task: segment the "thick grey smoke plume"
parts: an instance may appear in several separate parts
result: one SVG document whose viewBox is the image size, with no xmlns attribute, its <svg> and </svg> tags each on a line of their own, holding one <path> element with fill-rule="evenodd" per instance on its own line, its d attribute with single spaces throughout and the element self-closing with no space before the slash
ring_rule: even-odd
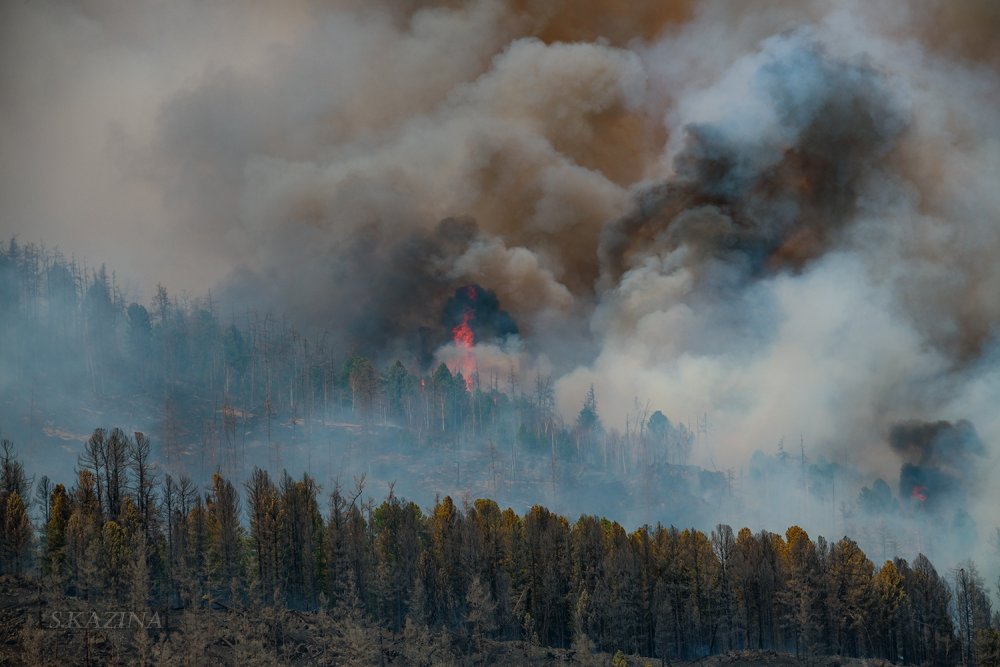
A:
<svg viewBox="0 0 1000 667">
<path fill-rule="evenodd" d="M 719 266 L 741 287 L 747 280 L 787 268 L 801 269 L 807 261 L 826 252 L 836 240 L 836 233 L 854 219 L 865 177 L 869 179 L 895 144 L 905 125 L 883 75 L 865 63 L 834 59 L 808 30 L 768 38 L 757 53 L 722 80 L 721 87 L 746 89 L 746 97 L 721 110 L 717 119 L 693 122 L 683 127 L 683 147 L 673 160 L 675 174 L 665 182 L 637 193 L 634 211 L 603 229 L 601 252 L 604 284 L 617 285 L 625 271 L 642 263 L 645 258 L 663 256 L 683 248 L 685 264 L 700 274 Z"/>
<path fill-rule="evenodd" d="M 120 267 L 126 287 L 141 298 L 158 282 L 199 295 L 209 286 L 231 312 L 251 307 L 281 311 L 300 326 L 332 332 L 344 346 L 387 356 L 420 346 L 422 328 L 442 330 L 442 312 L 455 290 L 472 283 L 493 291 L 517 325 L 521 346 L 476 346 L 478 369 L 553 374 L 558 408 L 572 420 L 593 384 L 605 426 L 622 428 L 646 402 L 678 423 L 703 424 L 693 456 L 706 467 L 739 467 L 755 449 L 772 449 L 783 436 L 802 436 L 814 457 L 849 457 L 874 478 L 897 479 L 899 422 L 971 421 L 983 450 L 976 467 L 995 471 L 1000 430 L 996 339 L 1000 194 L 1000 55 L 994 37 L 1000 18 L 991 1 L 850 2 L 655 2 L 476 0 L 472 2 L 238 1 L 148 3 L 39 0 L 5 3 L 0 10 L 0 221 L 5 231 Z M 985 525 L 995 521 L 996 489 L 968 482 L 961 465 L 945 473 L 953 486 L 968 485 L 969 510 Z"/>
</svg>

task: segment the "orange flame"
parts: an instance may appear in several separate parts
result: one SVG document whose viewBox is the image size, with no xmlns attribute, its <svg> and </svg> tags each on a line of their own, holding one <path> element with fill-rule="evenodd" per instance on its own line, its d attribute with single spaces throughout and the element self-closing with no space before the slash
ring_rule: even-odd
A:
<svg viewBox="0 0 1000 667">
<path fill-rule="evenodd" d="M 469 324 L 473 316 L 473 312 L 467 312 L 463 314 L 461 323 L 452 329 L 453 338 L 456 345 L 466 349 L 471 349 L 474 344 L 474 334 Z"/>
<path fill-rule="evenodd" d="M 911 498 L 912 498 L 921 502 L 925 502 L 927 499 L 927 486 L 914 485 L 911 491 Z"/>
<path fill-rule="evenodd" d="M 461 322 L 452 329 L 453 340 L 456 347 L 462 350 L 462 354 L 454 371 L 461 372 L 465 381 L 467 391 L 472 391 L 473 385 L 473 378 L 476 368 L 475 360 L 472 354 L 472 349 L 475 343 L 475 336 L 470 324 L 476 314 L 470 309 L 463 313 Z M 472 301 L 476 299 L 476 290 L 475 286 L 470 286 L 467 291 Z"/>
</svg>

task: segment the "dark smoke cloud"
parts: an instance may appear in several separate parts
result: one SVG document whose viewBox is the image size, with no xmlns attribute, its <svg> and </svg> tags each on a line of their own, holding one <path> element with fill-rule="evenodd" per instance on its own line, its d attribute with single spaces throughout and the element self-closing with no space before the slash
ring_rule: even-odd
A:
<svg viewBox="0 0 1000 667">
<path fill-rule="evenodd" d="M 954 423 L 946 421 L 929 422 L 917 421 L 909 421 L 894 425 L 890 431 L 889 440 L 893 450 L 911 462 L 923 466 L 930 465 L 945 466 L 956 469 L 967 469 L 985 452 L 984 446 L 972 424 L 965 420 Z"/>
<path fill-rule="evenodd" d="M 981 463 L 986 450 L 973 425 L 964 420 L 953 423 L 947 421 L 927 422 L 914 420 L 893 425 L 889 434 L 889 443 L 894 452 L 904 459 L 899 478 L 899 492 L 902 499 L 920 500 L 930 509 L 961 506 L 962 501 L 975 492 L 979 483 L 977 468 Z"/>
<path fill-rule="evenodd" d="M 428 232 L 398 227 L 390 222 L 378 220 L 354 228 L 337 242 L 338 247 L 328 251 L 339 257 L 338 261 L 319 265 L 312 279 L 320 283 L 327 300 L 314 300 L 313 286 L 304 286 L 300 303 L 295 294 L 285 294 L 287 275 L 253 272 L 232 277 L 223 291 L 229 302 L 249 309 L 259 305 L 261 297 L 286 299 L 292 310 L 311 308 L 316 321 L 325 321 L 332 324 L 329 334 L 341 345 L 378 358 L 399 352 L 398 345 L 413 344 L 424 329 L 441 345 L 449 338 L 450 330 L 439 325 L 439 313 L 454 302 L 448 296 L 460 281 L 449 274 L 450 267 L 482 236 L 471 218 L 447 218 Z M 287 271 L 300 276 L 302 267 L 288 266 Z M 488 292 L 493 307 L 498 309 L 496 294 Z M 269 295 L 275 286 L 283 291 Z M 303 248 L 305 256 L 316 250 Z M 482 308 L 490 308 L 489 300 Z"/>
<path fill-rule="evenodd" d="M 499 300 L 495 292 L 487 288 L 475 284 L 459 287 L 445 305 L 442 316 L 443 325 L 449 332 L 464 324 L 470 328 L 476 342 L 496 342 L 518 333 L 517 325 L 509 313 L 501 308 Z"/>
<path fill-rule="evenodd" d="M 626 270 L 641 263 L 645 257 L 684 248 L 686 263 L 696 268 L 716 263 L 739 268 L 738 281 L 785 268 L 797 269 L 830 249 L 840 228 L 852 222 L 863 180 L 878 168 L 900 135 L 906 122 L 889 90 L 885 77 L 863 60 L 848 61 L 832 57 L 808 30 L 776 37 L 762 45 L 761 60 L 745 83 L 755 104 L 744 104 L 724 111 L 721 120 L 684 126 L 684 147 L 674 159 L 674 177 L 639 194 L 635 210 L 602 231 L 601 255 L 606 285 L 615 285 Z"/>
</svg>

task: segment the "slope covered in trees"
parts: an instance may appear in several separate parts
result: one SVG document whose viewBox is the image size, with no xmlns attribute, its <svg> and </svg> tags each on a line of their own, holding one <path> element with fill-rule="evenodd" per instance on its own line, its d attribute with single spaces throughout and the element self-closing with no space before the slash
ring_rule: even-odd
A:
<svg viewBox="0 0 1000 667">
<path fill-rule="evenodd" d="M 661 521 L 708 528 L 723 520 L 777 529 L 795 523 L 816 532 L 850 534 L 881 560 L 920 551 L 950 564 L 970 555 L 983 533 L 966 512 L 965 480 L 927 470 L 920 481 L 944 479 L 939 489 L 913 494 L 909 485 L 874 480 L 853 469 L 849 461 L 832 463 L 801 447 L 769 456 L 760 451 L 738 468 L 719 470 L 713 465 L 710 415 L 670 415 L 670 408 L 637 401 L 623 424 L 604 423 L 596 393 L 589 391 L 578 411 L 565 420 L 556 408 L 552 379 L 543 372 L 510 368 L 501 373 L 463 377 L 461 364 L 449 367 L 433 357 L 427 331 L 389 348 L 341 348 L 321 332 L 304 333 L 271 315 L 228 311 L 210 298 L 174 297 L 161 286 L 148 304 L 127 296 L 110 270 L 89 268 L 54 251 L 12 240 L 0 248 L 0 435 L 21 442 L 24 459 L 42 474 L 72 476 L 76 442 L 86 442 L 95 423 L 117 423 L 150 435 L 153 456 L 176 477 L 186 475 L 198 484 L 209 484 L 216 470 L 241 487 L 256 466 L 277 477 L 283 468 L 307 471 L 329 488 L 336 474 L 367 474 L 371 488 L 397 483 L 398 492 L 427 505 L 437 495 L 492 497 L 521 511 L 540 501 L 559 512 L 601 514 L 632 525 Z M 713 469 L 685 465 L 695 456 Z M 972 457 L 959 470 L 979 467 Z M 754 444 L 773 450 L 775 442 Z"/>
<path fill-rule="evenodd" d="M 306 335 L 273 316 L 244 313 L 221 314 L 211 299 L 179 299 L 160 287 L 149 305 L 127 299 L 111 271 L 87 269 L 55 252 L 13 240 L 0 250 L 0 310 L 12 316 L 0 319 L 0 434 L 23 442 L 29 462 L 48 473 L 69 474 L 73 458 L 66 443 L 85 440 L 94 423 L 120 423 L 151 435 L 156 456 L 172 471 L 206 484 L 216 469 L 242 484 L 256 465 L 275 474 L 282 469 L 340 469 L 357 451 L 371 454 L 354 466 L 385 483 L 398 478 L 402 484 L 447 470 L 449 485 L 433 482 L 405 490 L 427 502 L 436 492 L 454 493 L 472 484 L 476 494 L 506 494 L 506 501 L 526 506 L 543 496 L 586 511 L 599 511 L 584 504 L 594 488 L 603 488 L 602 501 L 619 515 L 627 513 L 638 495 L 669 505 L 670 518 L 696 520 L 707 497 L 721 498 L 726 486 L 722 474 L 685 467 L 695 441 L 695 432 L 649 407 L 638 405 L 628 424 L 603 425 L 592 393 L 575 420 L 566 424 L 557 412 L 551 377 L 511 368 L 502 375 L 463 377 L 461 369 L 440 363 L 417 342 L 391 349 L 339 349 L 321 333 Z M 380 477 L 371 464 L 376 454 L 385 454 L 387 471 Z M 639 488 L 630 482 L 637 472 L 645 476 Z"/>
<path fill-rule="evenodd" d="M 392 493 L 377 503 L 365 495 L 362 479 L 352 488 L 322 489 L 309 475 L 272 477 L 256 468 L 242 489 L 216 473 L 207 488 L 161 474 L 148 458 L 149 442 L 144 435 L 97 429 L 81 452 L 77 477 L 71 484 L 29 479 L 10 442 L 4 442 L 0 486 L 4 590 L 32 590 L 6 607 L 7 651 L 40 656 L 67 633 L 84 632 L 94 660 L 147 661 L 154 657 L 195 663 L 221 650 L 226 660 L 311 663 L 408 664 L 510 660 L 508 642 L 570 650 L 571 659 L 584 663 L 595 651 L 680 661 L 742 649 L 770 649 L 806 656 L 825 654 L 878 658 L 905 664 L 997 664 L 1000 630 L 987 589 L 971 561 L 953 573 L 939 573 L 924 555 L 874 564 L 848 536 L 831 542 L 792 525 L 783 535 L 719 525 L 711 533 L 658 525 L 628 531 L 616 522 L 584 514 L 573 522 L 538 505 L 521 515 L 486 498 L 459 504 L 446 496 L 426 511 Z M 122 630 L 92 620 L 123 610 L 140 615 Z M 71 610 L 80 611 L 75 628 L 69 621 Z"/>
</svg>

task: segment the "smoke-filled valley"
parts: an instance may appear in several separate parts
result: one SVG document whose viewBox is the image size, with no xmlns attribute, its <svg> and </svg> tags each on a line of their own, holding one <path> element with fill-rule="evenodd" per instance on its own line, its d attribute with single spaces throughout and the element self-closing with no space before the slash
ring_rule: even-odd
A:
<svg viewBox="0 0 1000 667">
<path fill-rule="evenodd" d="M 411 499 L 430 516 L 439 498 L 491 499 L 522 514 L 538 504 L 567 517 L 602 515 L 631 528 L 664 524 L 710 531 L 719 524 L 783 533 L 791 524 L 834 541 L 849 535 L 876 562 L 925 554 L 944 573 L 973 557 L 989 583 L 1000 578 L 1000 492 L 993 482 L 1000 457 L 999 273 L 1000 53 L 993 38 L 1000 16 L 990 1 L 766 2 L 751 8 L 715 0 L 623 3 L 532 0 L 122 3 L 48 0 L 0 7 L 0 231 L 0 359 L 0 436 L 13 440 L 28 472 L 72 484 L 94 428 L 149 435 L 156 472 L 208 489 L 218 472 L 242 490 L 257 469 L 313 478 L 324 495 L 364 479 L 365 496 Z"/>
</svg>

